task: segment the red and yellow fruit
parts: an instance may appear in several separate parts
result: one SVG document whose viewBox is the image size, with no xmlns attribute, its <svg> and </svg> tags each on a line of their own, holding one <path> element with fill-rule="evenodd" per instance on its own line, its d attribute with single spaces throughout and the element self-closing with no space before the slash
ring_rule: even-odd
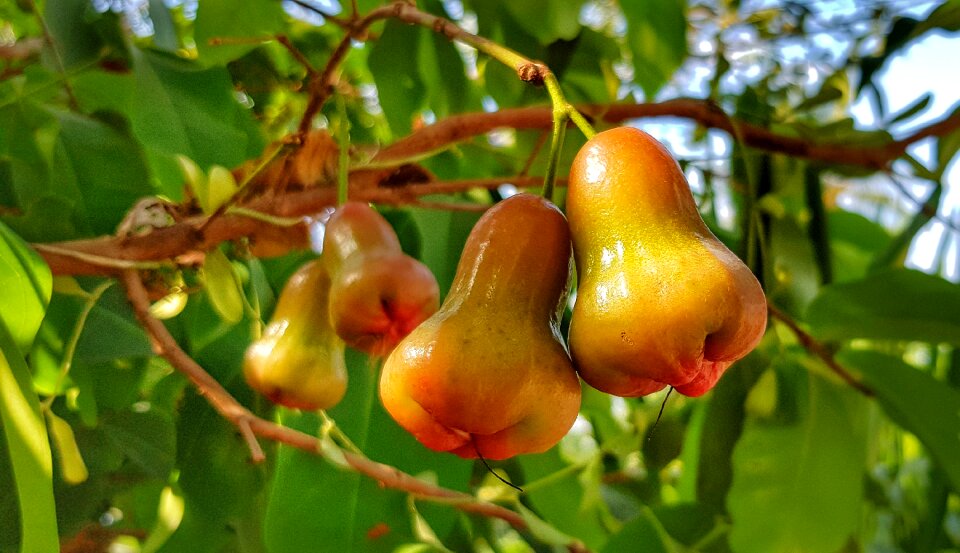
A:
<svg viewBox="0 0 960 553">
<path fill-rule="evenodd" d="M 700 216 L 685 177 L 670 153 L 649 135 L 637 129 L 624 127 L 601 132 L 586 143 L 573 161 L 566 203 L 580 282 L 569 334 L 571 353 L 582 379 L 599 390 L 621 396 L 641 396 L 669 386 L 686 395 L 698 396 L 712 388 L 727 367 L 753 349 L 764 334 L 767 310 L 764 293 L 751 271 L 711 233 Z"/>
<path fill-rule="evenodd" d="M 332 279 L 330 295 L 330 317 L 337 334 L 350 346 L 373 355 L 384 355 L 390 352 L 399 340 L 437 310 L 439 302 L 439 289 L 435 278 L 425 265 L 402 252 L 398 238 L 387 221 L 367 204 L 358 202 L 347 202 L 336 210 L 327 223 L 323 243 L 324 259 Z"/>
<path fill-rule="evenodd" d="M 467 240 L 451 291 L 440 310 L 420 325 L 395 348 L 384 364 L 379 389 L 384 406 L 396 421 L 429 448 L 462 456 L 501 459 L 524 453 L 542 452 L 555 444 L 571 428 L 580 407 L 580 384 L 560 336 L 559 323 L 567 295 L 571 250 L 568 224 L 558 208 L 538 197 L 522 193 L 495 205 L 478 221 Z"/>
<path fill-rule="evenodd" d="M 313 260 L 301 267 L 288 281 L 280 295 L 275 311 L 261 338 L 248 346 L 244 361 L 244 375 L 249 385 L 274 402 L 287 407 L 308 410 L 328 409 L 338 403 L 345 393 L 347 382 L 344 354 L 345 345 L 330 326 L 328 300 L 330 280 L 325 267 L 320 260 Z"/>
</svg>

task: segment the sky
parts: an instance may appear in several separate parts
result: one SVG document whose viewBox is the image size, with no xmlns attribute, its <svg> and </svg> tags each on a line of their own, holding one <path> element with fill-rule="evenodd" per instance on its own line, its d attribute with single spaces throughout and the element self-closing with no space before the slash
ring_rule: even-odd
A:
<svg viewBox="0 0 960 553">
<path fill-rule="evenodd" d="M 892 129 L 895 136 L 900 136 L 944 117 L 960 105 L 960 81 L 950 68 L 955 67 L 960 50 L 960 33 L 947 34 L 938 32 L 928 34 L 888 61 L 879 79 L 886 93 L 888 113 L 895 113 L 909 106 L 928 91 L 933 95 L 929 106 L 905 125 Z M 960 232 L 947 228 L 942 221 L 932 220 L 921 232 L 914 243 L 907 261 L 908 266 L 935 273 L 936 253 L 942 239 L 948 239 L 943 275 L 954 282 L 960 280 Z M 960 227 L 960 156 L 955 156 L 948 168 L 944 180 L 944 196 L 939 213 L 941 218 L 952 220 L 953 227 Z M 874 109 L 863 95 L 853 106 L 851 113 L 864 128 L 877 126 Z M 927 161 L 936 154 L 934 140 L 926 140 L 910 150 L 919 159 Z M 915 197 L 921 199 L 928 197 L 931 188 L 928 183 L 907 187 Z"/>
</svg>

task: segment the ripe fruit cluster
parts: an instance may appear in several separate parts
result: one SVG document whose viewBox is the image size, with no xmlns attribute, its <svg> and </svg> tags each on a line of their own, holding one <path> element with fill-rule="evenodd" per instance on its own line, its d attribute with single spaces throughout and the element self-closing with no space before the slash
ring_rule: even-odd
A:
<svg viewBox="0 0 960 553">
<path fill-rule="evenodd" d="M 437 310 L 437 282 L 423 265 L 400 252 L 398 240 L 386 221 L 365 204 L 349 203 L 338 209 L 327 226 L 322 260 L 307 265 L 290 280 L 264 337 L 249 348 L 245 369 L 249 383 L 278 403 L 299 408 L 327 408 L 340 399 L 345 385 L 342 341 L 374 355 L 387 355 L 381 374 L 380 393 L 384 407 L 398 423 L 429 448 L 468 457 L 499 459 L 550 449 L 570 428 L 580 408 L 580 379 L 599 390 L 621 396 L 640 396 L 671 386 L 684 395 L 699 396 L 713 387 L 726 368 L 755 347 L 766 327 L 766 301 L 761 287 L 747 267 L 712 234 L 701 219 L 682 171 L 667 150 L 649 135 L 631 127 L 598 133 L 577 155 L 570 174 L 566 217 L 546 199 L 522 193 L 496 204 L 480 218 L 467 240 L 450 293 Z M 575 255 L 579 285 L 570 328 L 569 355 L 559 328 L 572 274 L 571 252 Z"/>
<path fill-rule="evenodd" d="M 327 223 L 322 257 L 307 263 L 290 278 L 281 293 L 274 313 L 261 338 L 248 347 L 244 361 L 244 374 L 249 384 L 274 402 L 288 407 L 311 410 L 331 408 L 343 397 L 347 379 L 344 357 L 345 344 L 372 355 L 382 355 L 392 349 L 400 339 L 435 311 L 439 302 L 439 289 L 434 276 L 423 264 L 403 253 L 396 235 L 387 221 L 367 204 L 349 202 L 340 207 Z"/>
</svg>

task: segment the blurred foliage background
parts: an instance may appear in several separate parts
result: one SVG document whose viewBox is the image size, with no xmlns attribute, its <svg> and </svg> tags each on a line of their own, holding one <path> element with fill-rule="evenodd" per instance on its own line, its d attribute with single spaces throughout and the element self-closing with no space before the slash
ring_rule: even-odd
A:
<svg viewBox="0 0 960 553">
<path fill-rule="evenodd" d="M 609 108 L 691 98 L 724 114 L 728 129 L 706 127 L 701 112 L 664 109 L 657 116 L 628 120 L 662 139 L 681 161 L 707 224 L 756 272 L 777 312 L 762 343 L 703 398 L 670 397 L 654 430 L 664 394 L 624 400 L 585 387 L 581 416 L 562 444 L 547 452 L 494 464 L 525 491 L 517 496 L 475 463 L 424 449 L 385 414 L 375 395 L 376 371 L 369 359 L 350 351 L 350 386 L 345 400 L 327 414 L 366 455 L 424 479 L 521 510 L 529 523 L 525 531 L 399 491 L 289 447 L 264 442 L 268 461 L 254 465 L 244 441 L 151 346 L 113 279 L 57 274 L 29 247 L 112 234 L 141 197 L 186 200 L 178 155 L 193 159 L 201 169 L 241 166 L 296 130 L 309 99 L 309 65 L 321 71 L 344 34 L 344 22 L 383 4 L 374 0 L 338 4 L 332 0 L 11 0 L 0 3 L 0 286 L 0 551 L 222 552 L 383 551 L 542 552 L 960 552 L 960 218 L 956 155 L 960 142 L 960 114 L 935 79 L 906 104 L 884 72 L 915 45 L 960 31 L 960 2 L 697 0 L 418 0 L 417 7 L 549 65 L 571 102 Z M 378 148 L 455 114 L 548 104 L 545 90 L 520 81 L 513 71 L 430 30 L 387 18 L 351 45 L 333 95 L 310 125 L 350 141 L 352 161 L 360 163 Z M 223 246 L 237 278 L 227 281 L 184 264 L 167 326 L 189 354 L 255 413 L 313 434 L 321 427 L 319 415 L 274 408 L 248 390 L 240 374 L 242 355 L 260 318 L 266 321 L 285 278 L 314 253 L 301 249 L 261 259 L 240 239 Z M 505 127 L 441 148 L 417 162 L 437 180 L 503 178 L 504 186 L 429 196 L 413 206 L 383 208 L 408 252 L 428 263 L 446 293 L 477 210 L 514 191 L 517 176 L 542 175 L 547 161 L 543 130 Z M 757 129 L 812 145 L 891 152 L 880 163 L 828 160 L 763 139 L 743 140 Z M 216 309 L 217 294 L 237 281 L 247 307 L 236 324 Z M 938 79 L 954 83 L 958 40 L 951 40 Z M 574 128 L 566 134 L 561 176 L 584 138 Z M 864 385 L 859 390 L 837 377 L 837 365 Z"/>
</svg>

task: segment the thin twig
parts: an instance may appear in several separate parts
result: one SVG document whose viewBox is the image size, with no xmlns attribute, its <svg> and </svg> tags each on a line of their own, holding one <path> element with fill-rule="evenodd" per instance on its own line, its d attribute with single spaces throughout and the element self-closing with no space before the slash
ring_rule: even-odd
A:
<svg viewBox="0 0 960 553">
<path fill-rule="evenodd" d="M 63 78 L 64 89 L 67 95 L 69 106 L 74 110 L 79 110 L 79 103 L 74 93 L 72 86 L 67 77 L 67 73 L 64 61 L 59 48 L 48 25 L 44 16 L 37 7 L 34 0 L 26 0 L 26 4 L 30 10 L 36 17 L 40 25 L 45 40 L 49 45 L 58 71 Z"/>
<path fill-rule="evenodd" d="M 845 368 L 836 361 L 833 354 L 829 349 L 800 327 L 798 323 L 788 315 L 772 305 L 768 303 L 768 310 L 773 318 L 778 320 L 790 329 L 804 348 L 818 357 L 836 374 L 849 385 L 867 397 L 873 397 L 876 393 L 865 384 L 857 379 Z"/>
<path fill-rule="evenodd" d="M 289 51 L 296 61 L 302 65 L 306 71 L 308 79 L 314 78 L 318 73 L 309 60 L 289 39 L 286 35 L 277 35 L 276 40 Z"/>
<path fill-rule="evenodd" d="M 154 351 L 190 380 L 197 390 L 221 416 L 236 426 L 250 445 L 253 458 L 257 460 L 259 445 L 249 436 L 257 436 L 279 442 L 319 456 L 321 455 L 321 442 L 315 437 L 258 417 L 240 404 L 222 385 L 180 348 L 175 339 L 161 322 L 150 314 L 148 294 L 137 271 L 126 270 L 120 276 L 126 290 L 128 299 L 138 320 L 151 339 Z M 418 479 L 392 466 L 379 463 L 361 455 L 343 450 L 343 455 L 349 465 L 357 472 L 375 480 L 385 487 L 404 491 L 420 498 L 436 498 L 450 500 L 455 507 L 463 511 L 504 520 L 519 530 L 527 529 L 527 524 L 519 514 L 496 504 L 481 501 L 468 494 L 433 485 Z"/>
</svg>

